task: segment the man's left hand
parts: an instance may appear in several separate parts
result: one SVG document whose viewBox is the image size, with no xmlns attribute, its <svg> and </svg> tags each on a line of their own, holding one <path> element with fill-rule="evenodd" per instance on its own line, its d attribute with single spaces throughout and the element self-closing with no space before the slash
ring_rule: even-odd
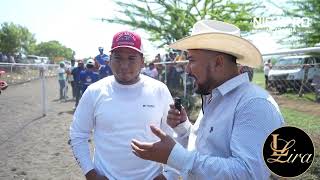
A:
<svg viewBox="0 0 320 180">
<path fill-rule="evenodd" d="M 131 146 L 135 155 L 143 159 L 150 160 L 166 164 L 169 156 L 173 148 L 176 143 L 171 137 L 167 135 L 161 130 L 160 129 L 153 126 L 150 126 L 151 130 L 154 134 L 160 138 L 160 141 L 153 143 L 140 142 L 134 139 L 132 141 Z"/>
<path fill-rule="evenodd" d="M 159 175 L 152 180 L 167 180 L 165 176 L 162 174 Z"/>
</svg>

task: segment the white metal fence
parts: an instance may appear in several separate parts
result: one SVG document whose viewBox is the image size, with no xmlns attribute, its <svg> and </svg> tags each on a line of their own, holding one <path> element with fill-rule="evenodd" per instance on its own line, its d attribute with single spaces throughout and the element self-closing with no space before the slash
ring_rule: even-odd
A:
<svg viewBox="0 0 320 180">
<path fill-rule="evenodd" d="M 27 82 L 31 80 L 39 79 L 40 77 L 40 70 L 42 69 L 46 70 L 44 72 L 44 76 L 47 77 L 55 76 L 56 75 L 56 71 L 59 66 L 58 65 L 48 64 L 32 64 L 12 63 L 0 63 L 0 70 L 4 70 L 6 72 L 1 78 L 1 79 L 6 81 L 9 85 L 12 84 L 22 83 Z"/>
<path fill-rule="evenodd" d="M 46 77 L 52 77 L 57 75 L 57 71 L 58 65 L 46 64 L 33 64 L 11 63 L 0 63 L 0 71 L 4 71 L 6 72 L 3 76 L 2 74 L 1 80 L 3 80 L 7 82 L 9 86 L 11 85 L 28 82 L 29 81 L 39 79 L 41 83 L 41 100 L 42 114 L 44 117 L 47 113 L 48 109 L 47 96 L 47 92 Z"/>
</svg>

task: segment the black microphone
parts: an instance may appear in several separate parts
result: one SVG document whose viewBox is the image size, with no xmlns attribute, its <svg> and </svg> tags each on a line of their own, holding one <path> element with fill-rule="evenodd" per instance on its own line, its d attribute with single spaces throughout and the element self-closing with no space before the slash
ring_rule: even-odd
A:
<svg viewBox="0 0 320 180">
<path fill-rule="evenodd" d="M 176 109 L 180 111 L 181 111 L 182 106 L 181 103 L 181 98 L 177 97 L 175 98 L 174 99 L 174 104 Z"/>
</svg>

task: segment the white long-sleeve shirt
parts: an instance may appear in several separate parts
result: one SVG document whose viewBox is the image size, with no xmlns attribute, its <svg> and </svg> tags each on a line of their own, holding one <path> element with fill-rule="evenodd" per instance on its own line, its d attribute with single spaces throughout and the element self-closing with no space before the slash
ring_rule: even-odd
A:
<svg viewBox="0 0 320 180">
<path fill-rule="evenodd" d="M 265 91 L 249 82 L 247 72 L 231 79 L 212 91 L 212 94 L 203 98 L 203 109 L 193 127 L 188 120 L 174 128 L 178 136 L 177 140 L 181 143 L 175 145 L 168 159 L 168 165 L 181 171 L 184 180 L 197 179 L 197 180 L 228 179 L 255 179 L 259 180 L 268 179 L 270 174 L 264 162 L 262 155 L 263 144 L 268 135 L 275 129 L 280 127 L 284 124 L 284 120 L 274 99 Z"/>
<path fill-rule="evenodd" d="M 158 163 L 141 159 L 133 154 L 130 145 L 132 139 L 136 139 L 144 142 L 153 142 L 159 140 L 151 131 L 149 126 L 152 124 L 160 128 L 169 134 L 173 133 L 172 129 L 167 125 L 166 120 L 169 107 L 169 104 L 173 102 L 171 95 L 167 87 L 161 82 L 153 79 L 144 75 L 140 75 L 140 80 L 136 83 L 132 85 L 123 85 L 118 83 L 113 76 L 107 77 L 89 86 L 83 95 L 75 112 L 70 129 L 70 134 L 71 144 L 74 155 L 80 166 L 84 174 L 94 169 L 99 173 L 111 179 L 133 179 L 137 180 L 148 179 L 152 179 L 158 175 L 163 171 L 162 165 Z M 94 159 L 90 159 L 90 154 L 88 140 L 93 129 L 94 144 Z M 178 176 L 171 168 L 163 174 L 169 179 L 174 179 Z"/>
</svg>

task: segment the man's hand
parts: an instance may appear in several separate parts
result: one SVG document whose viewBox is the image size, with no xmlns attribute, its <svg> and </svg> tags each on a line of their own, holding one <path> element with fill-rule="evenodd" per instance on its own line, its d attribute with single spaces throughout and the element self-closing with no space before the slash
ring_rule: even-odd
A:
<svg viewBox="0 0 320 180">
<path fill-rule="evenodd" d="M 87 180 L 108 180 L 108 178 L 104 176 L 100 175 L 93 169 L 91 170 L 85 175 Z"/>
<path fill-rule="evenodd" d="M 165 176 L 162 174 L 159 175 L 152 180 L 167 180 Z"/>
<path fill-rule="evenodd" d="M 138 141 L 133 139 L 131 145 L 134 154 L 139 157 L 143 159 L 150 160 L 166 164 L 169 156 L 173 148 L 176 143 L 171 137 L 167 135 L 162 131 L 160 129 L 153 126 L 149 126 L 154 134 L 160 138 L 160 141 L 153 143 L 140 142 Z"/>
<path fill-rule="evenodd" d="M 174 128 L 181 123 L 185 122 L 188 118 L 187 119 L 187 114 L 183 106 L 181 109 L 181 113 L 179 110 L 175 109 L 175 107 L 172 103 L 170 106 L 170 108 L 168 112 L 167 120 L 167 124 L 172 128 Z"/>
</svg>

